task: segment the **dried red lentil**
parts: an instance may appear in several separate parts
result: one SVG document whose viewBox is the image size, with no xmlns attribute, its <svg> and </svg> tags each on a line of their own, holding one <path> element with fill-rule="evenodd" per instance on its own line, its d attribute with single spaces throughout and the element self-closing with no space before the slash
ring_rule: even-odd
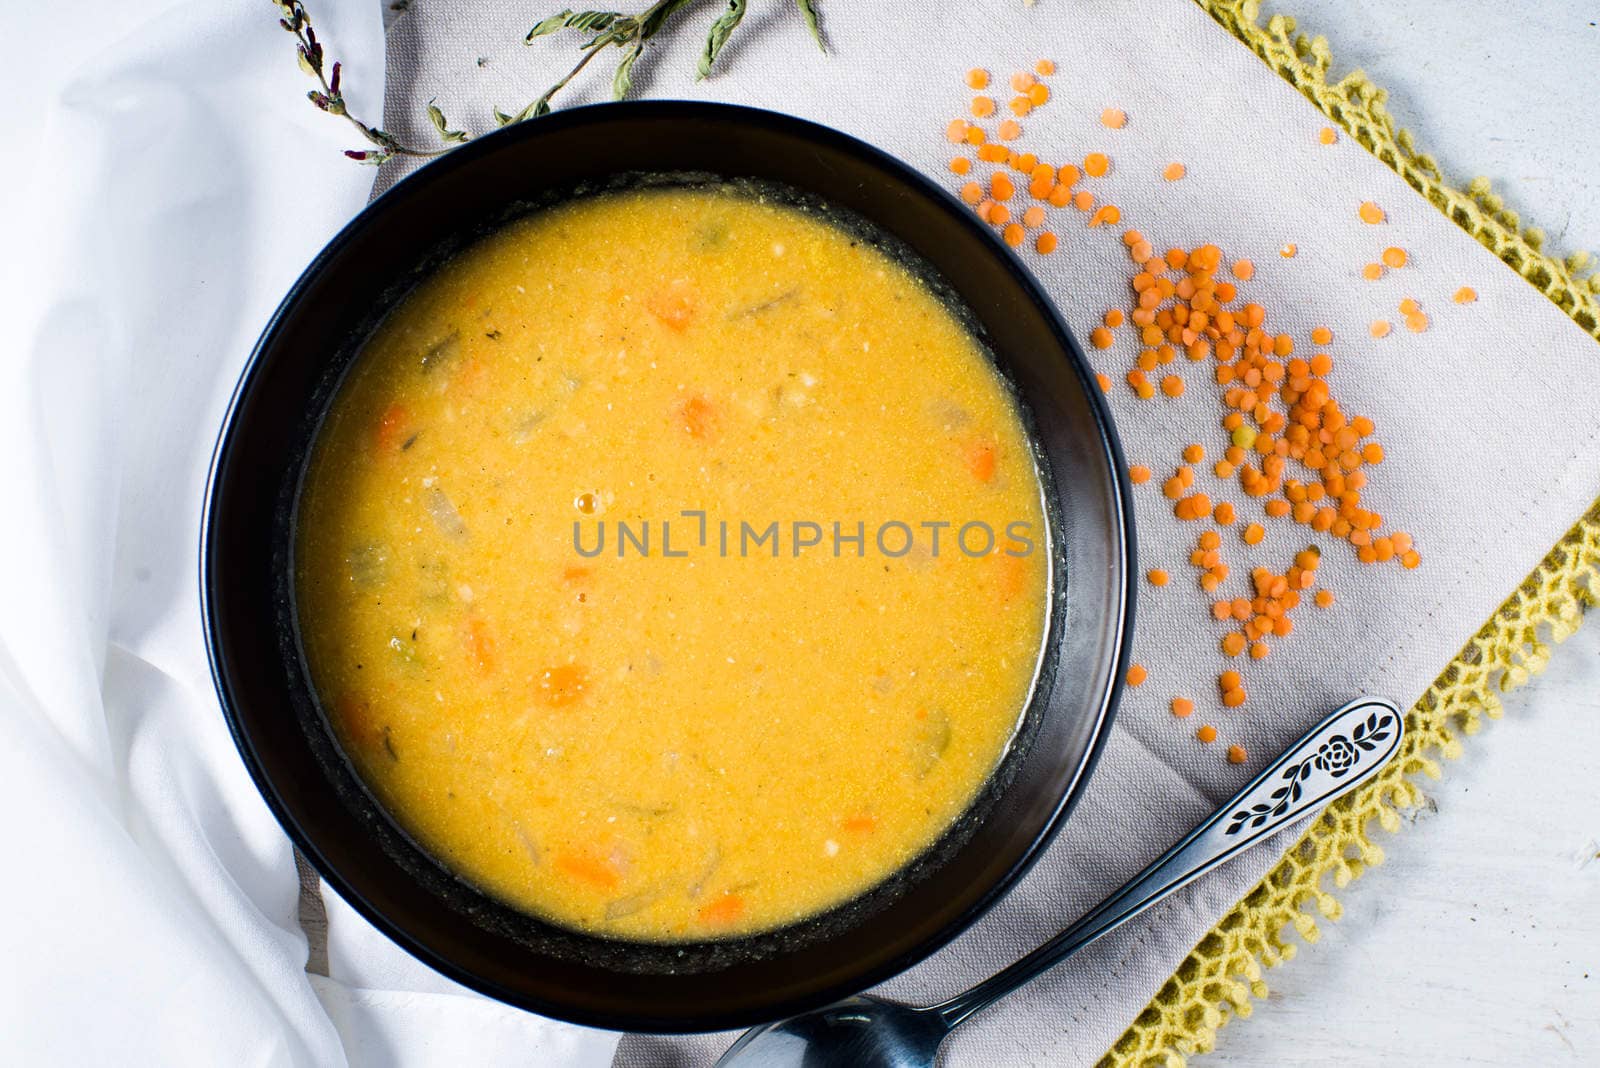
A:
<svg viewBox="0 0 1600 1068">
<path fill-rule="evenodd" d="M 1352 544 L 1360 561 L 1418 567 L 1421 557 L 1407 533 L 1384 533 L 1382 517 L 1360 505 L 1367 468 L 1384 460 L 1371 419 L 1343 413 L 1326 384 L 1333 362 L 1326 352 L 1296 358 L 1292 337 L 1266 331 L 1266 309 L 1252 303 L 1237 305 L 1234 283 L 1216 279 L 1224 261 L 1214 244 L 1159 253 L 1137 230 L 1128 230 L 1121 237 L 1137 270 L 1132 280 L 1136 304 L 1128 315 L 1111 308 L 1090 337 L 1095 348 L 1110 348 L 1113 329 L 1130 319 L 1141 347 L 1127 380 L 1136 395 L 1147 400 L 1158 391 L 1149 373 L 1173 361 L 1180 348 L 1189 361 L 1213 360 L 1226 411 L 1221 423 L 1231 444 L 1212 469 L 1220 479 L 1236 478 L 1247 496 L 1264 497 L 1265 514 L 1294 521 Z M 1238 626 L 1222 638 L 1226 652 L 1261 659 L 1270 653 L 1268 638 L 1285 638 L 1294 631 L 1290 613 L 1315 583 L 1319 552 L 1307 550 L 1281 575 L 1261 566 L 1250 573 L 1255 596 L 1211 601 L 1212 617 Z M 1030 197 L 1039 203 L 1091 212 L 1090 227 L 1120 222 L 1121 211 L 1076 185 L 1086 175 L 1098 179 L 1110 173 L 1109 157 L 1091 152 L 1080 167 L 1070 164 L 1054 169 L 1002 145 L 988 145 L 984 129 L 957 119 L 945 132 L 950 140 L 979 146 L 979 159 L 1006 165 L 1024 176 Z M 1180 519 L 1211 519 L 1223 527 L 1237 520 L 1237 508 L 1193 490 L 1194 472 L 1185 465 L 1162 488 Z M 1203 588 L 1215 592 L 1228 575 L 1216 529 L 1206 529 L 1191 557 Z M 963 196 L 999 225 L 1011 217 L 1004 203 L 1017 186 L 990 181 L 991 202 L 976 182 L 962 188 Z M 1034 93 L 1037 80 L 1024 73 L 1013 78 L 1013 113 L 1021 115 L 1048 99 L 1048 92 Z M 1247 701 L 1241 676 L 1225 671 L 1218 680 L 1224 706 L 1235 709 Z M 1409 262 L 1403 249 L 1389 246 L 1369 269 L 1378 276 Z M 1400 310 L 1409 329 L 1427 326 L 1419 305 L 1409 299 Z M 1366 201 L 1357 212 L 1369 225 L 1386 221 L 1381 207 Z M 1240 532 L 1247 545 L 1262 544 L 1266 530 L 1252 522 Z M 1242 282 L 1254 276 L 1253 263 L 1240 259 L 1228 271 Z M 1043 207 L 1022 208 L 1022 221 L 1030 228 L 1044 222 Z M 1161 392 L 1182 393 L 1183 378 L 1168 374 L 1160 380 Z M 1304 481 L 1287 476 L 1286 462 L 1301 462 L 1313 475 Z M 1127 116 L 1108 107 L 1101 118 L 1109 128 L 1120 128 Z M 1332 343 L 1332 331 L 1317 326 L 1309 337 L 1319 347 Z M 1193 702 L 1174 697 L 1174 716 L 1192 715 Z M 1171 580 L 1164 569 L 1150 569 L 1146 579 L 1160 586 Z M 1313 600 L 1322 608 L 1333 604 L 1332 592 L 1318 589 Z M 1129 472 L 1135 483 L 1149 480 L 1149 470 L 1136 464 Z M 1001 138 L 1021 136 L 1020 126 L 1006 119 Z M 1389 333 L 1391 324 L 1380 319 L 1370 330 L 1374 338 Z M 1202 741 L 1216 740 L 1216 728 L 1207 724 L 1196 733 Z M 1143 681 L 1145 670 L 1136 664 L 1128 673 L 1130 685 Z M 1039 235 L 1039 251 L 1055 248 L 1055 235 Z M 1468 286 L 1453 297 L 1460 304 L 1477 298 Z M 1189 464 L 1202 461 L 1204 449 L 1184 450 Z M 1285 242 L 1279 255 L 1291 259 L 1298 247 Z M 1242 763 L 1244 748 L 1233 746 L 1228 758 Z M 1110 391 L 1110 376 L 1096 374 L 1102 389 Z"/>
</svg>

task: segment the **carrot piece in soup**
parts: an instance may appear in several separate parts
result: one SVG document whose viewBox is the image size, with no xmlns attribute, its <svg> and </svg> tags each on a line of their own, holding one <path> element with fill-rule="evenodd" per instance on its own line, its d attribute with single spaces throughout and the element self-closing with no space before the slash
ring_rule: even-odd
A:
<svg viewBox="0 0 1600 1068">
<path fill-rule="evenodd" d="M 364 750 L 372 750 L 384 745 L 386 741 L 387 727 L 368 699 L 347 692 L 335 699 L 333 707 L 334 717 L 348 739 L 356 746 Z"/>
<path fill-rule="evenodd" d="M 588 673 L 581 667 L 570 663 L 545 669 L 538 681 L 539 698 L 548 706 L 561 707 L 574 703 L 584 695 L 588 684 Z"/>
<path fill-rule="evenodd" d="M 726 925 L 734 923 L 744 915 L 746 905 L 742 896 L 729 892 L 720 896 L 701 908 L 697 915 L 702 923 L 713 925 Z"/>
<path fill-rule="evenodd" d="M 556 869 L 566 876 L 601 890 L 614 890 L 621 882 L 620 874 L 610 862 L 581 852 L 566 851 L 556 854 L 553 862 Z"/>
<path fill-rule="evenodd" d="M 683 332 L 693 319 L 695 312 L 694 304 L 688 295 L 679 289 L 673 288 L 656 292 L 646 299 L 645 304 L 647 311 L 665 326 L 676 332 Z"/>
<path fill-rule="evenodd" d="M 717 414 L 715 406 L 702 395 L 696 394 L 684 401 L 678 408 L 678 420 L 683 429 L 690 437 L 704 441 L 712 437 L 716 428 Z"/>
<path fill-rule="evenodd" d="M 491 631 L 486 621 L 475 616 L 467 622 L 464 636 L 464 640 L 469 658 L 481 673 L 487 674 L 493 670 L 495 661 L 495 645 Z"/>
<path fill-rule="evenodd" d="M 376 445 L 381 452 L 392 452 L 402 449 L 411 436 L 411 424 L 408 410 L 402 404 L 394 403 L 384 410 L 380 417 L 376 431 Z"/>
<path fill-rule="evenodd" d="M 966 465 L 971 474 L 981 482 L 991 482 L 996 472 L 997 454 L 995 444 L 982 442 L 969 447 L 966 454 Z"/>
</svg>

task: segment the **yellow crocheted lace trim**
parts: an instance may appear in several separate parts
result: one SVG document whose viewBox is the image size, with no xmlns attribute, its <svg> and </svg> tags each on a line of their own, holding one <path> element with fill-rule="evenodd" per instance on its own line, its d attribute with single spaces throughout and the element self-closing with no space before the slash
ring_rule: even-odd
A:
<svg viewBox="0 0 1600 1068">
<path fill-rule="evenodd" d="M 1342 908 L 1334 892 L 1383 859 L 1382 850 L 1368 832 L 1372 820 L 1391 834 L 1403 825 L 1398 811 L 1421 803 L 1423 793 L 1407 776 L 1441 777 L 1439 758 L 1459 755 L 1459 733 L 1474 734 L 1484 715 L 1497 719 L 1501 710 L 1498 692 L 1522 684 L 1547 663 L 1551 643 L 1563 640 L 1580 625 L 1583 606 L 1600 603 L 1600 504 L 1598 500 L 1451 662 L 1407 715 L 1407 734 L 1402 751 L 1374 782 L 1328 809 L 1257 886 L 1204 937 L 1100 1063 L 1103 1068 L 1178 1068 L 1187 1056 L 1212 1050 L 1218 1029 L 1233 1016 L 1249 1016 L 1252 1000 L 1266 995 L 1263 969 L 1292 958 L 1297 948 L 1288 933 L 1291 929 L 1307 942 L 1317 941 L 1318 929 L 1310 903 L 1323 918 L 1336 921 Z M 1578 276 L 1595 262 L 1583 252 L 1559 262 L 1542 252 L 1542 233 L 1524 229 L 1481 177 L 1463 191 L 1448 186 L 1432 158 L 1417 152 L 1410 133 L 1396 129 L 1385 105 L 1387 94 L 1358 71 L 1330 84 L 1331 55 L 1325 39 L 1296 34 L 1294 19 L 1279 15 L 1260 26 L 1257 0 L 1195 0 L 1369 150 L 1560 307 L 1586 331 L 1600 339 L 1600 275 Z"/>
</svg>

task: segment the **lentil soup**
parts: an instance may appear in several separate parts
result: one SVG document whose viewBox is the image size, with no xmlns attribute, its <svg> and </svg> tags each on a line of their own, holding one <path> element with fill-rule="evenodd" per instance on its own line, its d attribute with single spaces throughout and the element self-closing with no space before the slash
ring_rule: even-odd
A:
<svg viewBox="0 0 1600 1068">
<path fill-rule="evenodd" d="M 451 870 L 519 909 L 588 933 L 635 940 L 684 941 L 753 933 L 791 924 L 859 895 L 913 860 L 962 815 L 1003 756 L 1030 696 L 1048 623 L 1049 539 L 1034 456 L 1015 397 L 962 321 L 919 275 L 823 213 L 733 187 L 683 186 L 584 196 L 510 224 L 453 259 L 397 305 L 366 346 L 325 417 L 300 495 L 295 553 L 296 605 L 306 663 L 343 751 L 395 821 Z"/>
</svg>

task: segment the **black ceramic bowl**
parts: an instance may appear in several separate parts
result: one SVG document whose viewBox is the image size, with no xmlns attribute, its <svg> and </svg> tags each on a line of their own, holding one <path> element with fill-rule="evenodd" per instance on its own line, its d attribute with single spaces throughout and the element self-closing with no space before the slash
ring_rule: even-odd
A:
<svg viewBox="0 0 1600 1068">
<path fill-rule="evenodd" d="M 1028 869 L 1074 806 L 1108 732 L 1130 633 L 1134 576 L 1131 512 L 1120 453 L 1104 404 L 1076 343 L 1029 275 L 968 209 L 896 159 L 834 131 L 777 114 L 726 106 L 655 101 L 563 111 L 474 141 L 421 170 L 365 210 L 334 239 L 297 282 L 267 327 L 238 385 L 214 458 L 202 537 L 201 582 L 206 638 L 220 701 L 248 769 L 284 828 L 330 884 L 381 930 L 440 972 L 498 999 L 550 1016 L 617 1030 L 691 1031 L 731 1028 L 789 1015 L 863 989 L 926 957 L 973 922 Z M 668 946 L 604 940 L 541 922 L 481 893 L 425 855 L 379 808 L 337 751 L 306 676 L 293 620 L 290 559 L 295 500 L 309 446 L 341 376 L 378 320 L 426 273 L 468 242 L 540 204 L 637 173 L 687 172 L 781 184 L 866 219 L 896 248 L 941 275 L 1029 409 L 1050 495 L 1055 587 L 1046 658 L 1019 739 L 966 817 L 908 869 L 857 901 L 782 932 L 715 942 Z"/>
</svg>

